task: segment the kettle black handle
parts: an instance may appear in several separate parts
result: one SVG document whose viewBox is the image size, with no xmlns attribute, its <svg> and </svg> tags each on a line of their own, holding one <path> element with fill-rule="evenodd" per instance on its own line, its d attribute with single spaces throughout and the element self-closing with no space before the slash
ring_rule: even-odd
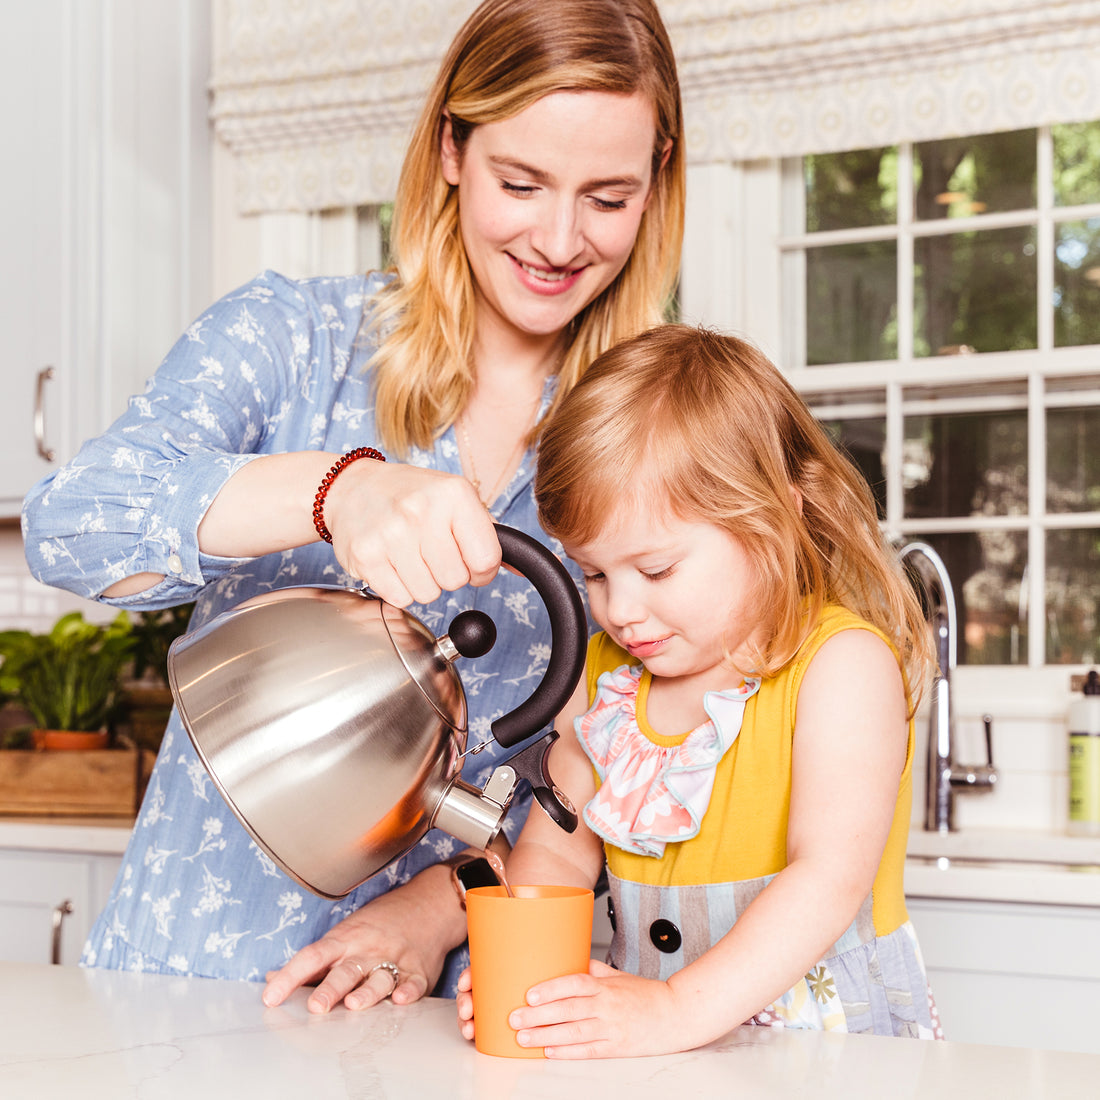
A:
<svg viewBox="0 0 1100 1100">
<path fill-rule="evenodd" d="M 552 729 L 549 733 L 507 759 L 505 763 L 513 768 L 518 778 L 526 779 L 530 785 L 535 798 L 551 820 L 566 832 L 571 833 L 575 831 L 579 820 L 575 807 L 568 797 L 554 782 L 548 770 L 547 759 L 550 751 L 560 735 Z"/>
<path fill-rule="evenodd" d="M 532 694 L 515 709 L 492 722 L 491 730 L 498 743 L 505 747 L 511 747 L 552 723 L 575 689 L 584 667 L 587 645 L 587 622 L 580 597 L 573 579 L 558 559 L 540 543 L 523 532 L 503 525 L 494 525 L 502 550 L 502 561 L 515 569 L 531 582 L 548 610 L 551 628 L 550 658 L 543 677 Z"/>
</svg>

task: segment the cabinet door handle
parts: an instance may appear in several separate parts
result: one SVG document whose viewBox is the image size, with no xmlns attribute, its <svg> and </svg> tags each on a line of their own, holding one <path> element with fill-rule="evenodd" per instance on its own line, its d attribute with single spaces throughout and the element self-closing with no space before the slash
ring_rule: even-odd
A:
<svg viewBox="0 0 1100 1100">
<path fill-rule="evenodd" d="M 47 382 L 53 378 L 55 373 L 53 367 L 46 367 L 37 373 L 34 412 L 34 434 L 38 456 L 51 463 L 54 458 L 54 450 L 47 446 L 45 439 L 45 387 Z"/>
<path fill-rule="evenodd" d="M 62 927 L 65 916 L 73 912 L 74 908 L 70 899 L 66 899 L 54 908 L 52 915 L 52 939 L 50 963 L 56 965 L 60 964 L 61 958 L 61 937 Z"/>
</svg>

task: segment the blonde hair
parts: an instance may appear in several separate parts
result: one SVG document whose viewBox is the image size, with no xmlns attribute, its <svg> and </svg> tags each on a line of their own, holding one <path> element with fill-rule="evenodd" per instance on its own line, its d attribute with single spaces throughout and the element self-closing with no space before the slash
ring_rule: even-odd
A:
<svg viewBox="0 0 1100 1100">
<path fill-rule="evenodd" d="M 383 445 L 404 456 L 412 446 L 424 447 L 457 418 L 473 388 L 474 286 L 459 231 L 457 191 L 441 175 L 441 138 L 445 111 L 460 153 L 475 126 L 511 118 L 544 96 L 559 91 L 599 91 L 627 95 L 641 93 L 653 103 L 656 125 L 652 167 L 652 195 L 630 257 L 614 282 L 575 319 L 559 371 L 558 403 L 599 353 L 621 340 L 659 322 L 678 275 L 685 195 L 681 101 L 673 51 L 656 6 L 649 0 L 487 0 L 474 11 L 450 46 L 417 124 L 403 166 L 396 197 L 392 236 L 397 279 L 381 292 L 372 324 L 383 339 L 373 361 L 377 422 Z"/>
<path fill-rule="evenodd" d="M 759 584 L 752 605 L 770 621 L 752 667 L 762 675 L 772 675 L 790 661 L 816 625 L 826 603 L 839 603 L 877 626 L 895 646 L 914 708 L 931 653 L 921 604 L 880 534 L 871 492 L 858 470 L 838 451 L 798 394 L 762 352 L 743 340 L 683 325 L 664 325 L 626 342 L 601 355 L 542 429 L 534 493 L 542 527 L 560 540 L 581 545 L 593 538 L 620 507 L 667 508 L 682 520 L 711 522 L 734 535 L 753 560 Z"/>
</svg>

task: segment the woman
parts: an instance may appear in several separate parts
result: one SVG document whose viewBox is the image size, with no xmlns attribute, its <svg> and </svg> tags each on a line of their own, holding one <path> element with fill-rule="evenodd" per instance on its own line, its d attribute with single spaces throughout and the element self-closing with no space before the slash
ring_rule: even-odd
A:
<svg viewBox="0 0 1100 1100">
<path fill-rule="evenodd" d="M 545 661 L 548 621 L 526 582 L 502 572 L 494 520 L 541 537 L 530 494 L 537 426 L 605 347 L 657 321 L 677 270 L 684 200 L 680 97 L 671 47 L 653 0 L 485 0 L 461 29 L 444 60 L 406 154 L 395 210 L 396 275 L 292 281 L 269 272 L 215 304 L 172 349 L 147 389 L 111 429 L 28 495 L 24 513 L 25 544 L 32 571 L 43 580 L 122 607 L 151 608 L 197 599 L 193 626 L 261 591 L 299 584 L 367 582 L 383 598 L 437 624 L 457 605 L 492 613 L 501 637 L 468 686 L 471 739 L 489 740 L 489 722 L 527 696 Z M 434 831 L 406 856 L 336 904 L 315 898 L 284 877 L 253 844 L 220 800 L 173 714 L 114 891 L 85 948 L 88 965 L 268 981 L 264 1001 L 276 1005 L 300 985 L 317 982 L 310 1009 L 363 1008 L 387 996 L 405 1004 L 433 990 L 451 995 L 464 961 L 465 921 L 445 863 L 459 844 Z M 467 768 L 465 779 L 482 784 L 500 756 L 493 744 Z M 378 448 L 390 461 L 348 457 L 357 448 Z M 508 827 L 518 833 L 528 804 L 514 805 Z"/>
</svg>

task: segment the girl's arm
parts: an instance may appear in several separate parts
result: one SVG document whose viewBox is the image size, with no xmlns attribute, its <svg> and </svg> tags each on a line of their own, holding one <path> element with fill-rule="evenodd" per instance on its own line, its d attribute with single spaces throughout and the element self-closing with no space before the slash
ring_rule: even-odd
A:
<svg viewBox="0 0 1100 1100">
<path fill-rule="evenodd" d="M 604 860 L 602 842 L 580 821 L 574 833 L 568 833 L 552 822 L 533 799 L 527 820 L 504 865 L 509 884 L 558 885 L 593 887 L 602 869 Z M 559 734 L 548 759 L 548 769 L 557 787 L 567 795 L 579 813 L 596 791 L 592 766 L 574 733 L 574 719 L 587 710 L 587 677 L 586 673 L 554 726 Z M 461 1032 L 468 1041 L 474 1038 L 473 1004 L 471 975 L 468 967 L 459 977 L 456 1008 Z"/>
<path fill-rule="evenodd" d="M 907 748 L 907 724 L 904 688 L 894 655 L 886 644 L 869 631 L 853 630 L 838 634 L 823 645 L 806 672 L 798 697 L 788 835 L 788 864 L 742 914 L 732 930 L 700 958 L 664 982 L 617 973 L 594 962 L 592 974 L 555 979 L 532 989 L 528 1005 L 513 1014 L 519 1042 L 544 1047 L 550 1057 L 579 1058 L 665 1053 L 691 1049 L 713 1040 L 749 1019 L 796 984 L 843 933 L 870 892 L 893 819 Z"/>
<path fill-rule="evenodd" d="M 573 833 L 568 833 L 553 822 L 533 801 L 526 823 L 506 862 L 506 871 L 510 884 L 563 885 L 592 887 L 599 877 L 604 861 L 602 842 L 581 821 Z M 574 720 L 587 710 L 587 677 L 586 673 L 554 726 L 560 735 L 548 758 L 548 769 L 556 785 L 567 795 L 579 814 L 595 792 L 595 780 L 592 766 L 574 732 Z"/>
</svg>

